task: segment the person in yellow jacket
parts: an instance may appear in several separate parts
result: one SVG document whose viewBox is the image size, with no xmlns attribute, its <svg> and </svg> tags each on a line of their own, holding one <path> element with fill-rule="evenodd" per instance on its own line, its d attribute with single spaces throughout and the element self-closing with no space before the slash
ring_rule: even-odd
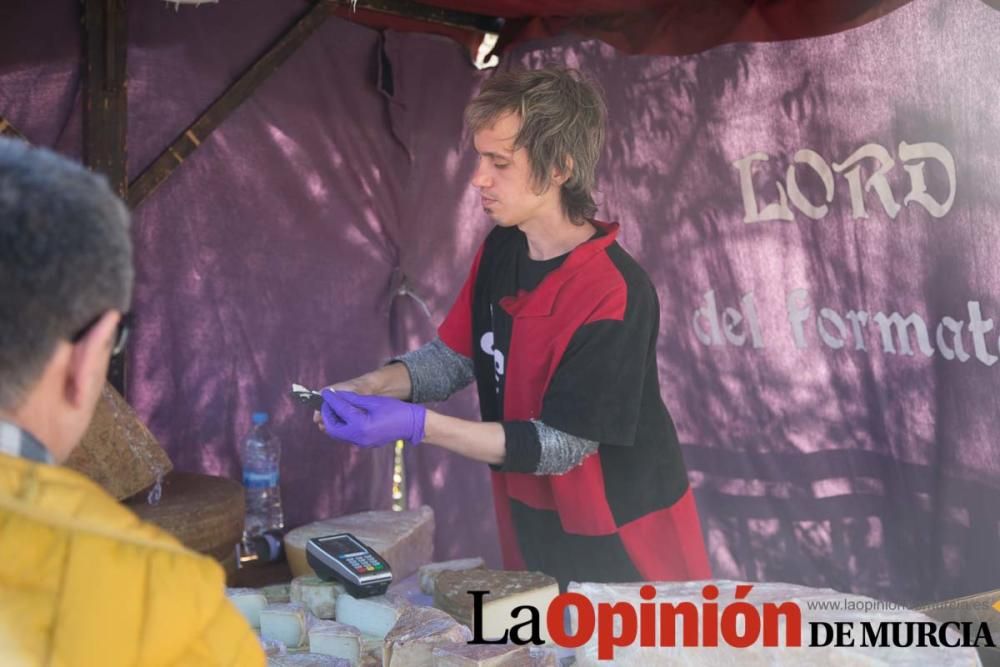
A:
<svg viewBox="0 0 1000 667">
<path fill-rule="evenodd" d="M 213 561 L 186 549 L 172 536 L 142 521 L 89 479 L 60 466 L 79 442 L 93 415 L 112 353 L 120 351 L 126 331 L 122 319 L 131 299 L 133 272 L 128 213 L 103 179 L 52 152 L 0 137 L 0 665 L 104 666 L 213 665 L 263 666 L 265 658 L 259 641 L 241 614 L 225 599 L 223 570 Z"/>
</svg>

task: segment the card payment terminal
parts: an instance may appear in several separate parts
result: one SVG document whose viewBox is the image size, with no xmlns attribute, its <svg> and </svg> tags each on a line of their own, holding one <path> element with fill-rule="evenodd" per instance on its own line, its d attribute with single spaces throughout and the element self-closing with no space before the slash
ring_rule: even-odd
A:
<svg viewBox="0 0 1000 667">
<path fill-rule="evenodd" d="M 392 581 L 393 577 L 388 564 L 380 555 L 348 532 L 310 539 L 307 543 L 306 548 L 307 561 L 319 577 L 325 580 L 335 579 L 341 582 L 353 597 L 366 597 L 383 594 Z"/>
</svg>

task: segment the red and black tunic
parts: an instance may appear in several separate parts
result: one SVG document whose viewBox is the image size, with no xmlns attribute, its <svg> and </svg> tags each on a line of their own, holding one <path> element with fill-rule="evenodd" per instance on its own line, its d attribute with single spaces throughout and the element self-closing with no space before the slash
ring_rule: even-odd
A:
<svg viewBox="0 0 1000 667">
<path fill-rule="evenodd" d="M 508 438 L 507 461 L 492 471 L 495 504 L 505 568 L 541 570 L 556 577 L 564 587 L 571 580 L 601 582 L 701 579 L 711 577 L 699 522 L 673 422 L 661 398 L 656 358 L 660 311 L 655 289 L 642 268 L 615 242 L 618 224 L 595 223 L 599 233 L 561 258 L 540 263 L 529 260 L 525 235 L 517 228 L 495 227 L 483 243 L 460 295 L 439 331 L 440 339 L 454 351 L 473 359 L 483 421 L 503 422 Z M 601 445 L 579 465 L 560 475 L 533 475 L 539 455 L 521 436 L 532 420 Z"/>
</svg>

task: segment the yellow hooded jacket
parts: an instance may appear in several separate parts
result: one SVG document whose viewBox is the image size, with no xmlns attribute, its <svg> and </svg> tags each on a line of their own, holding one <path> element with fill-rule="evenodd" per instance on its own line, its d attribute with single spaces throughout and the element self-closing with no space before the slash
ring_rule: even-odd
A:
<svg viewBox="0 0 1000 667">
<path fill-rule="evenodd" d="M 0 664 L 11 667 L 23 665 L 82 666 L 238 665 L 252 667 L 265 664 L 261 645 L 244 618 L 224 597 L 224 573 L 218 564 L 183 547 L 174 537 L 140 519 L 93 482 L 72 470 L 0 454 Z"/>
</svg>

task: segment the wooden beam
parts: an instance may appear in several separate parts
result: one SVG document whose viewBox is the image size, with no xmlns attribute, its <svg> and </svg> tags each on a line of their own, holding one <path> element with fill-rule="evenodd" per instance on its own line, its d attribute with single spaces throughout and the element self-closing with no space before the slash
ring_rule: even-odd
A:
<svg viewBox="0 0 1000 667">
<path fill-rule="evenodd" d="M 486 32 L 499 32 L 505 22 L 502 18 L 430 6 L 413 0 L 333 0 L 338 5 L 373 11 L 444 25 L 451 27 Z"/>
<path fill-rule="evenodd" d="M 128 190 L 126 159 L 127 96 L 126 75 L 127 29 L 126 0 L 86 0 L 83 7 L 84 51 L 83 159 L 89 168 L 106 176 L 113 190 L 123 199 L 127 200 Z M 124 354 L 113 358 L 109 367 L 108 379 L 120 393 L 125 394 L 125 367 Z"/>
<path fill-rule="evenodd" d="M 184 131 L 171 144 L 129 187 L 128 203 L 134 210 L 160 185 L 171 175 L 176 168 L 208 138 L 210 134 L 292 55 L 328 17 L 328 0 L 317 0 L 275 43 Z"/>
<path fill-rule="evenodd" d="M 12 137 L 27 141 L 26 137 L 5 118 L 0 115 L 0 135 Z"/>
<path fill-rule="evenodd" d="M 84 107 L 83 111 L 84 137 L 83 155 L 85 164 L 108 178 L 113 188 L 123 199 L 127 197 L 126 146 L 127 106 L 126 76 L 127 22 L 125 6 L 126 0 L 86 0 L 84 7 L 85 51 L 84 78 Z"/>
</svg>

